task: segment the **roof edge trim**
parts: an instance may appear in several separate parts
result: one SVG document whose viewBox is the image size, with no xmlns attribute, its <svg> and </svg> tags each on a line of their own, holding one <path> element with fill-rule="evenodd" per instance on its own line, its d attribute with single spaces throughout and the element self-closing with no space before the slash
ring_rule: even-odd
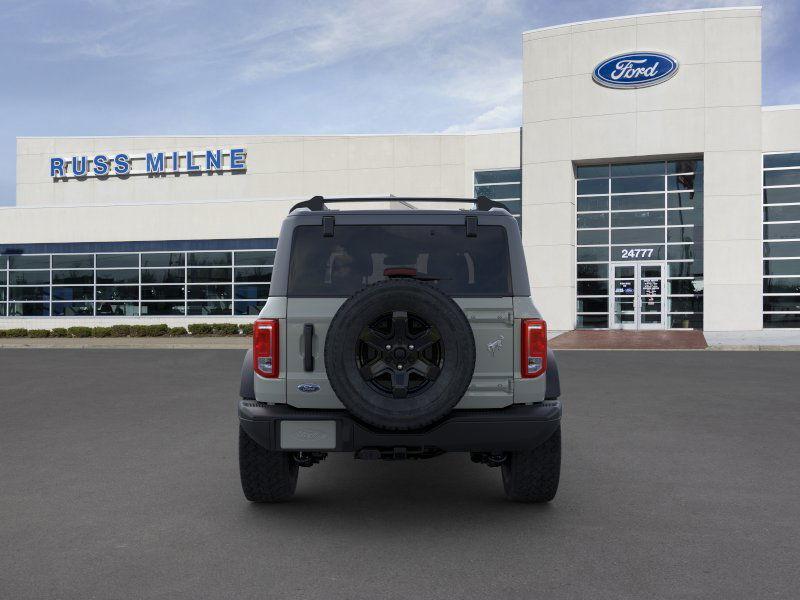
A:
<svg viewBox="0 0 800 600">
<path fill-rule="evenodd" d="M 536 28 L 524 31 L 522 35 L 543 31 L 579 25 L 632 18 L 675 14 L 696 13 L 701 13 L 718 11 L 739 10 L 761 10 L 764 8 L 760 5 L 753 5 L 749 6 L 731 6 L 712 8 L 684 9 L 680 10 L 645 13 L 638 13 L 572 22 Z"/>
</svg>

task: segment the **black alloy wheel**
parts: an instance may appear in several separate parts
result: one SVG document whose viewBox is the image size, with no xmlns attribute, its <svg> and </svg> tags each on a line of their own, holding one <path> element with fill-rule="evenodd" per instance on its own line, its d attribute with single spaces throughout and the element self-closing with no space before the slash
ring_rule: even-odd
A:
<svg viewBox="0 0 800 600">
<path fill-rule="evenodd" d="M 361 376 L 377 392 L 394 398 L 401 399 L 421 392 L 439 377 L 444 359 L 444 353 L 439 332 L 435 327 L 416 315 L 403 311 L 394 311 L 390 314 L 383 315 L 362 329 L 357 342 L 357 362 Z"/>
</svg>

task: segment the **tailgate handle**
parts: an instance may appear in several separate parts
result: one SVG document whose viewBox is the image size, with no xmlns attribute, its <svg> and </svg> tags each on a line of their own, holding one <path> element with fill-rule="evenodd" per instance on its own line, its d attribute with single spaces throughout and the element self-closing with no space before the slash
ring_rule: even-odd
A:
<svg viewBox="0 0 800 600">
<path fill-rule="evenodd" d="M 314 359 L 312 347 L 314 328 L 313 324 L 307 322 L 303 327 L 304 348 L 303 361 L 304 371 L 309 372 L 314 371 Z"/>
</svg>

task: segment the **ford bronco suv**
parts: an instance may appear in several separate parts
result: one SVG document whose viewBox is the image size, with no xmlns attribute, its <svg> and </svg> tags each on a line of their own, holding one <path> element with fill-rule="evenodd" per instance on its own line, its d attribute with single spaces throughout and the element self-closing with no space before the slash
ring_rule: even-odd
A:
<svg viewBox="0 0 800 600">
<path fill-rule="evenodd" d="M 546 325 L 532 302 L 519 225 L 502 205 L 483 197 L 475 199 L 418 198 L 326 199 L 318 196 L 294 206 L 282 224 L 268 300 L 254 325 L 253 344 L 243 363 L 239 408 L 239 467 L 244 496 L 252 502 L 287 501 L 295 492 L 299 468 L 315 465 L 330 452 L 352 452 L 357 459 L 425 459 L 449 452 L 469 452 L 473 461 L 500 468 L 506 496 L 515 501 L 548 502 L 557 494 L 561 458 L 559 380 L 554 356 L 547 348 Z M 393 210 L 331 210 L 327 205 L 337 203 L 388 202 L 409 208 Z M 422 201 L 448 209 L 416 210 L 411 203 Z M 474 209 L 450 209 L 451 203 L 474 204 Z"/>
</svg>

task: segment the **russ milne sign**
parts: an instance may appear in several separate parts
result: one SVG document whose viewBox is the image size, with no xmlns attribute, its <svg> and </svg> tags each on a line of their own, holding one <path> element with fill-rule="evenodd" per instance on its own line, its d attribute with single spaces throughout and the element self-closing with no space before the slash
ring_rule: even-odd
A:
<svg viewBox="0 0 800 600">
<path fill-rule="evenodd" d="M 676 74 L 678 69 L 678 61 L 668 55 L 654 52 L 635 52 L 614 56 L 597 65 L 593 73 L 593 80 L 602 86 L 621 89 L 646 87 L 662 83 Z"/>
<path fill-rule="evenodd" d="M 246 150 L 242 148 L 233 148 L 229 150 L 214 149 L 197 152 L 193 151 L 149 152 L 142 155 L 130 155 L 126 153 L 118 153 L 113 155 L 99 154 L 92 156 L 51 157 L 50 162 L 50 176 L 55 179 L 114 177 L 134 175 L 148 175 L 213 172 L 234 172 L 246 170 Z"/>
</svg>

